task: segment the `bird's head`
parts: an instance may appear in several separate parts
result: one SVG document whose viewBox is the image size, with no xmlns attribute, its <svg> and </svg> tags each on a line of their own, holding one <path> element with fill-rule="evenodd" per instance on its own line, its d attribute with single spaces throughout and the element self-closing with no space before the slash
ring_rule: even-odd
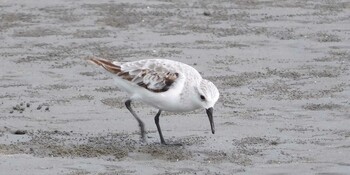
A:
<svg viewBox="0 0 350 175">
<path fill-rule="evenodd" d="M 197 95 L 196 100 L 199 105 L 206 109 L 206 112 L 208 116 L 210 122 L 211 128 L 213 135 L 215 132 L 215 130 L 213 118 L 213 108 L 215 104 L 219 98 L 220 95 L 218 90 L 216 86 L 211 82 L 205 79 L 202 79 L 198 87 L 197 88 Z"/>
</svg>

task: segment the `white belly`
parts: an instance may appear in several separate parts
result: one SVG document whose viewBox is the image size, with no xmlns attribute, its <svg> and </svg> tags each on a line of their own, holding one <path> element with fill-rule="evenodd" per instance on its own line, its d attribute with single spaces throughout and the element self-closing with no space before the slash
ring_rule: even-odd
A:
<svg viewBox="0 0 350 175">
<path fill-rule="evenodd" d="M 196 109 L 200 108 L 200 106 L 194 104 L 190 99 L 190 97 L 186 97 L 186 99 L 180 97 L 180 96 L 183 86 L 181 82 L 176 88 L 172 88 L 165 92 L 158 92 L 160 93 L 150 91 L 144 88 L 130 82 L 122 79 L 118 77 L 119 78 L 115 78 L 115 83 L 118 87 L 120 89 L 126 92 L 130 95 L 130 99 L 135 100 L 139 100 L 158 109 L 160 109 L 164 111 L 177 112 L 185 112 L 192 111 Z"/>
<path fill-rule="evenodd" d="M 164 111 L 177 112 L 185 112 L 192 111 L 201 107 L 194 104 L 190 102 L 192 101 L 188 99 L 181 99 L 179 95 L 180 95 L 180 92 L 177 92 L 169 90 L 170 91 L 160 93 L 156 93 L 148 91 L 147 93 L 143 94 L 138 94 L 140 95 L 138 99 L 141 101 L 154 107 L 160 109 Z"/>
</svg>

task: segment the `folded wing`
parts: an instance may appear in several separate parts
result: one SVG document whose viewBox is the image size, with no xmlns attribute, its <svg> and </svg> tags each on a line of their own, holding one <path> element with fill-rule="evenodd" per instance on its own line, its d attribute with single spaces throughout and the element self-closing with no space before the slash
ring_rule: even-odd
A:
<svg viewBox="0 0 350 175">
<path fill-rule="evenodd" d="M 163 64 L 146 60 L 131 62 L 124 63 L 114 62 L 105 59 L 99 58 L 92 58 L 88 60 L 97 65 L 101 66 L 108 71 L 120 77 L 121 78 L 136 84 L 141 87 L 153 92 L 164 92 L 168 90 L 179 77 L 179 73 L 166 68 L 167 67 Z"/>
</svg>

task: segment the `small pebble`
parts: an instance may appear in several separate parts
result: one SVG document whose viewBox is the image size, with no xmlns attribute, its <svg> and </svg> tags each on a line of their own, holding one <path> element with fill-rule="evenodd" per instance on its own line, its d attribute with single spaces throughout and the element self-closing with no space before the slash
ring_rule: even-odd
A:
<svg viewBox="0 0 350 175">
<path fill-rule="evenodd" d="M 37 108 L 37 110 L 40 110 L 42 107 L 42 105 L 39 105 Z"/>
<path fill-rule="evenodd" d="M 30 107 L 30 103 L 27 103 L 26 106 L 28 109 Z"/>
<path fill-rule="evenodd" d="M 19 135 L 23 135 L 27 133 L 27 131 L 25 130 L 16 130 L 14 133 L 14 134 Z"/>
<path fill-rule="evenodd" d="M 274 145 L 278 145 L 278 142 L 277 141 L 273 141 L 269 144 Z"/>
<path fill-rule="evenodd" d="M 49 107 L 48 106 L 44 109 L 47 111 L 49 111 Z"/>
<path fill-rule="evenodd" d="M 202 14 L 205 16 L 211 16 L 211 13 L 207 11 L 206 11 Z"/>
</svg>

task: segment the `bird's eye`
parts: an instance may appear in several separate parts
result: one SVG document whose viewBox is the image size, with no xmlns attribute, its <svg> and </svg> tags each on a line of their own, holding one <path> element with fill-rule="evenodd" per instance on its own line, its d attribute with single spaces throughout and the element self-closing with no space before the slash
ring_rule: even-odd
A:
<svg viewBox="0 0 350 175">
<path fill-rule="evenodd" d="M 200 95 L 200 98 L 203 100 L 205 100 L 205 97 L 202 95 Z"/>
</svg>

